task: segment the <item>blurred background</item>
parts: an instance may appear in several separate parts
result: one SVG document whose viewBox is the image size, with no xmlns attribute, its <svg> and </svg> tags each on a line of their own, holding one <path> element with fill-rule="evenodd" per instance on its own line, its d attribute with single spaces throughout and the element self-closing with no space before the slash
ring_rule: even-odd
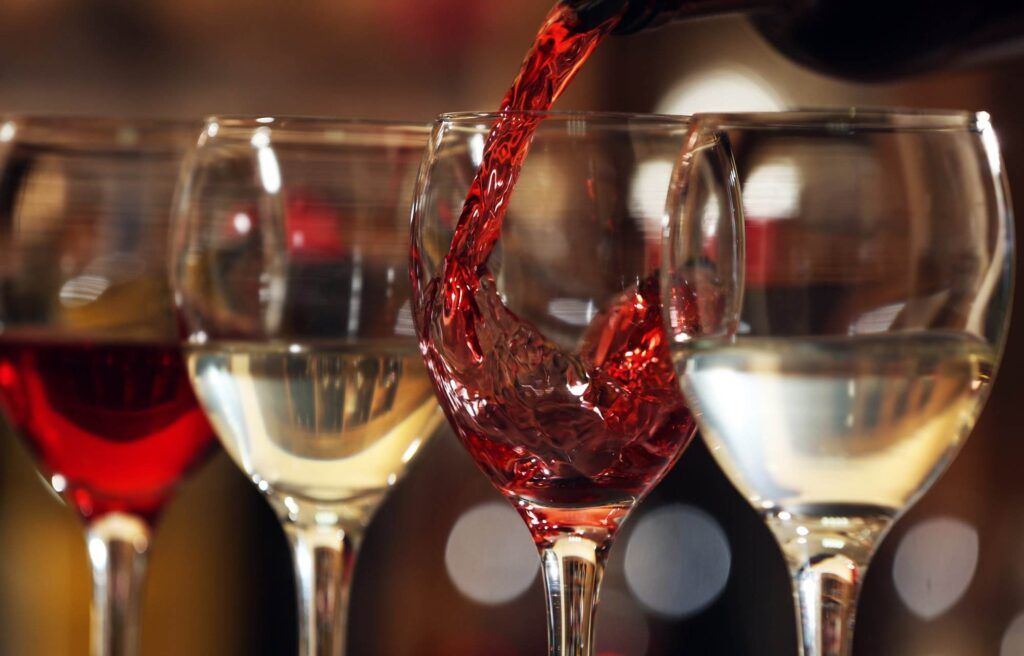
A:
<svg viewBox="0 0 1024 656">
<path fill-rule="evenodd" d="M 552 0 L 148 0 L 5 0 L 0 5 L 0 111 L 183 117 L 217 113 L 341 115 L 428 120 L 440 111 L 495 108 Z M 353 595 L 350 654 L 507 656 L 545 653 L 543 606 L 537 561 L 527 532 L 445 428 L 381 510 L 367 537 Z M 856 653 L 865 656 L 1024 656 L 1024 444 L 1017 432 L 1024 427 L 1022 321 L 1017 321 L 993 398 L 971 440 L 951 470 L 889 535 L 868 576 L 861 605 Z M 625 528 L 613 552 L 600 612 L 599 645 L 602 656 L 795 654 L 792 609 L 783 561 L 762 522 L 733 490 L 698 442 Z M 702 110 L 779 109 L 795 106 L 893 105 L 989 110 L 999 130 L 1014 193 L 1024 199 L 1024 57 L 880 85 L 848 85 L 802 70 L 774 53 L 741 19 L 715 19 L 608 42 L 559 106 L 565 108 L 689 113 Z M 220 453 L 185 484 L 162 521 L 154 548 L 144 614 L 144 655 L 292 654 L 295 648 L 293 583 L 286 543 L 271 512 L 245 477 Z M 0 443 L 0 654 L 80 655 L 87 652 L 89 577 L 81 527 L 38 478 L 17 438 L 6 431 Z"/>
</svg>

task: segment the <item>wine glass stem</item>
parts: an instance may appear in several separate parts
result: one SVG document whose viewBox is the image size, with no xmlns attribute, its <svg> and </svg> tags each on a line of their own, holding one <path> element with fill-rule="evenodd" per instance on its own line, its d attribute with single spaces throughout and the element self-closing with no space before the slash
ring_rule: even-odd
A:
<svg viewBox="0 0 1024 656">
<path fill-rule="evenodd" d="M 891 525 L 892 517 L 885 514 L 867 514 L 860 516 L 805 516 L 784 511 L 767 516 L 767 521 L 782 549 L 791 573 L 798 621 L 798 636 L 801 656 L 850 656 L 852 649 L 856 608 L 863 579 L 877 545 Z"/>
<path fill-rule="evenodd" d="M 143 584 L 151 536 L 149 524 L 137 517 L 121 513 L 109 513 L 88 524 L 86 536 L 93 581 L 93 597 L 91 611 L 91 656 L 136 656 L 139 652 L 139 619 Z"/>
<path fill-rule="evenodd" d="M 343 656 L 345 649 L 347 610 L 351 582 L 361 530 L 332 525 L 301 526 L 287 521 L 284 527 L 292 545 L 298 590 L 299 614 L 299 656 Z"/>
<path fill-rule="evenodd" d="M 558 538 L 554 543 L 541 549 L 541 556 L 548 615 L 549 656 L 591 656 L 593 648 L 594 620 L 605 562 L 606 547 L 584 537 L 572 535 Z"/>
<path fill-rule="evenodd" d="M 802 656 L 849 656 L 852 651 L 855 618 L 862 577 L 866 570 L 866 565 L 860 564 L 841 554 L 834 554 L 816 562 L 812 560 L 791 568 L 797 612 L 799 620 L 798 629 Z"/>
</svg>

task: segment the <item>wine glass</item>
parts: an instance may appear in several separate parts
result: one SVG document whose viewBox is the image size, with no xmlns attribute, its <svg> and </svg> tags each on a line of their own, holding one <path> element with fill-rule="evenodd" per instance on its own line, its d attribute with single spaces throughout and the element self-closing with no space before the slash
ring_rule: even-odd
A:
<svg viewBox="0 0 1024 656">
<path fill-rule="evenodd" d="M 955 457 L 985 403 L 1003 349 L 1010 306 L 1014 263 L 1012 217 L 997 140 L 986 114 L 885 111 L 835 111 L 698 117 L 670 197 L 663 296 L 678 376 L 714 458 L 774 532 L 792 574 L 802 655 L 835 656 L 850 654 L 857 596 L 871 556 L 893 522 L 929 488 Z"/>
<path fill-rule="evenodd" d="M 526 126 L 532 143 L 499 233 L 471 234 L 458 220 L 497 114 L 451 114 L 438 119 L 418 183 L 413 214 L 414 313 L 427 368 L 452 426 L 478 465 L 525 519 L 541 554 L 547 601 L 550 654 L 564 656 L 588 656 L 592 651 L 595 606 L 607 553 L 622 521 L 673 465 L 693 436 L 694 426 L 675 379 L 661 316 L 657 270 L 660 262 L 662 219 L 673 163 L 684 143 L 688 120 L 670 117 L 509 111 L 500 115 L 504 125 Z M 492 242 L 482 264 L 467 265 L 452 246 Z"/>
<path fill-rule="evenodd" d="M 189 374 L 199 398 L 227 452 L 267 498 L 279 516 L 293 549 L 298 590 L 301 655 L 335 656 L 343 652 L 346 606 L 356 551 L 371 516 L 442 419 L 418 351 L 411 314 L 408 269 L 409 213 L 416 173 L 430 134 L 427 125 L 265 117 L 209 119 L 184 171 L 177 209 L 173 281 L 188 340 L 186 348 Z"/>
<path fill-rule="evenodd" d="M 93 580 L 91 653 L 95 656 L 124 656 L 138 653 L 138 616 L 152 528 L 177 483 L 214 444 L 211 430 L 192 393 L 184 366 L 166 274 L 169 219 L 174 186 L 181 160 L 199 124 L 104 119 L 20 117 L 0 121 L 0 393 L 7 417 L 31 449 L 46 480 L 84 520 Z"/>
</svg>

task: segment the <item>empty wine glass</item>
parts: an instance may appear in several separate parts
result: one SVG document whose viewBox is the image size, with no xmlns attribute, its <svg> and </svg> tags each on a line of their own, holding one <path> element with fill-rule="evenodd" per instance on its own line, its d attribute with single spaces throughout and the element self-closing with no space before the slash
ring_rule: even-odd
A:
<svg viewBox="0 0 1024 656">
<path fill-rule="evenodd" d="M 346 607 L 356 550 L 374 511 L 442 419 L 417 346 L 411 313 L 407 262 L 412 189 L 430 130 L 417 124 L 270 118 L 211 118 L 185 168 L 178 205 L 173 280 L 187 334 L 188 370 L 200 400 L 228 453 L 264 494 L 277 513 L 293 546 L 300 612 L 300 654 L 336 656 L 343 651 Z"/>
<path fill-rule="evenodd" d="M 1014 256 L 1011 211 L 996 137 L 986 114 L 913 112 L 839 111 L 698 117 L 671 194 L 663 294 L 677 372 L 710 450 L 731 480 L 765 519 L 780 544 L 792 575 L 802 653 L 806 656 L 844 656 L 850 654 L 857 597 L 872 554 L 892 523 L 930 487 L 958 453 L 984 404 L 1003 349 L 1010 306 Z"/>
<path fill-rule="evenodd" d="M 502 226 L 478 233 L 469 222 L 456 225 L 497 115 L 445 115 L 437 122 L 418 185 L 413 224 L 414 312 L 427 367 L 452 426 L 479 466 L 522 515 L 535 539 L 543 562 L 551 655 L 586 656 L 592 653 L 594 612 L 607 553 L 623 520 L 675 462 L 691 439 L 695 428 L 675 380 L 662 321 L 658 285 L 663 211 L 674 161 L 685 140 L 687 120 L 667 117 L 561 113 L 505 112 L 502 124 L 526 126 L 532 143 Z M 494 174 L 490 184 L 506 184 L 504 174 Z M 481 207 L 493 216 L 505 208 Z"/>
<path fill-rule="evenodd" d="M 94 656 L 124 656 L 138 653 L 138 618 L 144 572 L 154 523 L 176 484 L 212 447 L 213 436 L 191 390 L 183 362 L 166 273 L 171 199 L 181 160 L 200 125 L 96 119 L 35 117 L 0 120 L 0 391 L 7 417 L 29 446 L 44 477 L 86 523 L 93 582 L 91 651 Z"/>
</svg>

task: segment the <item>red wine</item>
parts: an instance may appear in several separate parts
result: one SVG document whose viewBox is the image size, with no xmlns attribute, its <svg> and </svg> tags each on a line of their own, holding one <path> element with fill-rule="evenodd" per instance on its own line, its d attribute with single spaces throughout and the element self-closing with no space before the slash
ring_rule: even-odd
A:
<svg viewBox="0 0 1024 656">
<path fill-rule="evenodd" d="M 469 191 L 446 261 L 447 269 L 473 269 L 485 263 L 500 235 L 503 218 L 541 115 L 521 113 L 548 111 L 598 45 L 617 23 L 616 16 L 583 29 L 574 10 L 559 3 L 547 17 L 514 82 L 503 100 L 498 119 L 487 138 L 481 164 Z"/>
<path fill-rule="evenodd" d="M 592 529 L 609 537 L 630 508 L 665 474 L 692 438 L 695 426 L 678 388 L 663 327 L 656 275 L 648 278 L 623 293 L 594 318 L 575 352 L 567 352 L 504 306 L 486 262 L 500 235 L 503 217 L 541 115 L 512 113 L 516 110 L 548 110 L 603 37 L 616 25 L 618 15 L 583 30 L 573 9 L 559 4 L 546 21 L 505 101 L 487 140 L 482 163 L 475 178 L 441 272 L 422 290 L 416 310 L 420 323 L 421 346 L 442 405 L 466 448 L 493 482 L 515 502 L 538 542 L 545 543 L 564 530 Z M 420 256 L 413 250 L 414 268 Z"/>
<path fill-rule="evenodd" d="M 50 343 L 26 341 L 0 342 L 0 393 L 10 422 L 25 437 L 47 478 L 63 477 L 55 486 L 85 519 L 116 511 L 131 513 L 153 521 L 177 481 L 208 452 L 213 443 L 213 433 L 196 402 L 178 345 L 118 343 Z"/>
</svg>

